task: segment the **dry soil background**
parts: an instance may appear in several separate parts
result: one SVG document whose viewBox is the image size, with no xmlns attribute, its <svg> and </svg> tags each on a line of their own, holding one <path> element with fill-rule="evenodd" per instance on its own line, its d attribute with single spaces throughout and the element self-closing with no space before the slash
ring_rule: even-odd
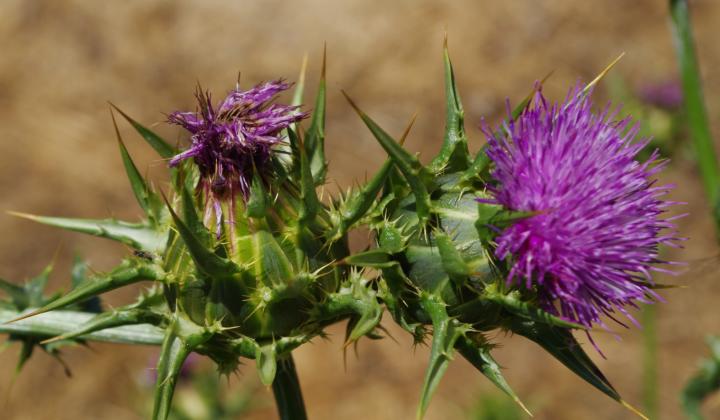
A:
<svg viewBox="0 0 720 420">
<path fill-rule="evenodd" d="M 384 154 L 341 98 L 339 88 L 349 91 L 367 111 L 392 132 L 399 133 L 411 115 L 418 111 L 418 122 L 406 145 L 427 159 L 441 142 L 443 105 L 441 47 L 443 32 L 447 29 L 474 150 L 484 141 L 475 126 L 482 115 L 495 120 L 502 113 L 504 97 L 521 98 L 536 79 L 555 69 L 545 91 L 557 99 L 579 78 L 587 81 L 623 50 L 627 54 L 615 71 L 636 86 L 649 81 L 662 81 L 676 74 L 665 0 L 551 1 L 368 1 L 158 1 L 2 0 L 0 8 L 0 209 L 68 216 L 134 218 L 138 213 L 122 171 L 106 103 L 109 99 L 146 124 L 163 121 L 163 111 L 194 108 L 192 93 L 196 81 L 219 93 L 231 88 L 239 69 L 246 84 L 277 77 L 294 78 L 305 52 L 310 53 L 310 85 L 315 83 L 323 43 L 327 41 L 329 93 L 328 144 L 332 181 L 344 187 L 380 166 Z M 137 377 L 155 350 L 96 344 L 92 349 L 71 349 L 64 354 L 75 375 L 65 379 L 61 366 L 39 353 L 10 389 L 17 347 L 0 354 L 1 419 L 138 419 L 131 397 Z M 318 341 L 299 350 L 296 357 L 311 419 L 412 419 L 427 356 L 426 348 L 413 352 L 406 336 L 391 327 L 399 341 L 362 342 L 359 359 L 350 358 L 346 372 L 342 366 L 340 328 L 329 341 Z M 704 351 L 703 336 L 720 330 L 716 304 L 720 291 L 711 261 L 718 253 L 692 161 L 678 160 L 663 177 L 679 184 L 673 198 L 687 202 L 692 216 L 679 222 L 684 235 L 691 237 L 686 249 L 672 257 L 690 262 L 692 274 L 675 280 L 691 287 L 665 293 L 669 301 L 659 307 L 662 410 L 664 419 L 679 419 L 678 393 Z M 510 382 L 541 419 L 631 419 L 630 414 L 567 371 L 538 348 L 517 337 L 497 337 L 503 344 L 497 355 Z M 61 232 L 0 214 L 0 276 L 19 280 L 37 273 L 58 253 L 53 287 L 67 286 L 67 268 L 74 251 L 84 254 L 98 270 L 108 268 L 129 250 L 97 239 Z M 697 0 L 692 5 L 709 106 L 716 137 L 720 102 L 720 60 L 715 31 L 720 18 L 720 1 Z M 629 402 L 641 403 L 640 332 L 621 331 L 622 342 L 607 335 L 597 336 L 609 359 L 597 362 Z M 466 363 L 460 359 L 451 366 L 429 410 L 428 419 L 459 419 L 480 393 L 492 387 Z M 122 127 L 131 151 L 153 177 L 161 175 L 163 166 L 127 127 Z M 118 305 L 133 297 L 133 291 L 110 293 L 106 301 Z M 708 418 L 720 417 L 717 398 L 707 405 Z M 174 140 L 178 131 L 159 123 L 156 130 Z M 253 418 L 274 418 L 272 408 L 256 413 Z"/>
</svg>

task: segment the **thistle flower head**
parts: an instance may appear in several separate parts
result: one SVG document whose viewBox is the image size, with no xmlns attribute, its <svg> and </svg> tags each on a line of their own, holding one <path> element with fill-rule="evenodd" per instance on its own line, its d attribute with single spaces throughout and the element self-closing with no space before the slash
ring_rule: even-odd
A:
<svg viewBox="0 0 720 420">
<path fill-rule="evenodd" d="M 678 240 L 672 220 L 660 218 L 672 202 L 661 199 L 672 186 L 657 186 L 653 178 L 664 166 L 655 152 L 644 164 L 634 159 L 649 140 L 634 141 L 639 127 L 628 118 L 618 121 L 609 107 L 597 114 L 592 112 L 590 96 L 577 88 L 572 90 L 564 103 L 550 105 L 539 91 L 530 105 L 519 118 L 494 134 L 485 127 L 489 141 L 488 156 L 495 162 L 494 183 L 488 187 L 496 203 L 510 210 L 538 212 L 502 231 L 497 238 L 496 257 L 503 259 L 511 255 L 512 264 L 507 281 L 537 291 L 541 305 L 547 310 L 583 325 L 602 324 L 600 317 L 618 311 L 629 316 L 624 307 L 653 299 L 651 271 L 663 271 L 653 265 L 662 262 L 658 256 L 659 244 L 674 244 Z"/>
<path fill-rule="evenodd" d="M 298 107 L 274 103 L 276 96 L 291 85 L 280 80 L 260 84 L 246 91 L 232 90 L 217 106 L 213 106 L 210 94 L 198 88 L 196 94 L 199 109 L 195 112 L 174 112 L 169 115 L 168 122 L 181 126 L 191 133 L 191 144 L 189 148 L 171 159 L 170 165 L 173 166 L 186 159 L 193 158 L 201 173 L 200 186 L 217 207 L 219 201 L 239 195 L 247 197 L 252 179 L 256 170 L 261 170 L 268 162 L 274 146 L 282 140 L 282 131 L 291 124 L 305 117 Z"/>
</svg>

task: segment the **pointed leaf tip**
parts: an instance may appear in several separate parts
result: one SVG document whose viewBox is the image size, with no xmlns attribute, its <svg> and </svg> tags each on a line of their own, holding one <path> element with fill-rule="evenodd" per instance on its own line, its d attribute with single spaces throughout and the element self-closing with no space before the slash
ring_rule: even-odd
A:
<svg viewBox="0 0 720 420">
<path fill-rule="evenodd" d="M 169 159 L 177 154 L 177 150 L 158 135 L 149 129 L 140 124 L 129 116 L 114 104 L 110 102 L 110 106 L 123 116 L 124 119 L 133 126 L 133 127 L 158 154 L 163 158 Z"/>
</svg>

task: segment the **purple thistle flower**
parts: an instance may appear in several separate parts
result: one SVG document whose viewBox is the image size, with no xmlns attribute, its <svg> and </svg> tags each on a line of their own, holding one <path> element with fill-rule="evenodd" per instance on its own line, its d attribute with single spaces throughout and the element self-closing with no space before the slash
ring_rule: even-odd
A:
<svg viewBox="0 0 720 420">
<path fill-rule="evenodd" d="M 496 134 L 483 126 L 488 139 L 488 155 L 496 165 L 492 173 L 495 182 L 488 186 L 494 202 L 514 211 L 529 211 L 538 213 L 517 222 L 498 234 L 495 254 L 500 260 L 512 255 L 508 283 L 536 290 L 541 306 L 547 311 L 588 327 L 595 323 L 605 326 L 599 317 L 619 311 L 636 323 L 624 308 L 628 305 L 635 307 L 637 302 L 648 303 L 659 297 L 652 290 L 651 271 L 668 271 L 653 265 L 666 262 L 658 259 L 659 244 L 677 246 L 678 239 L 672 219 L 660 217 L 673 202 L 661 199 L 673 186 L 657 186 L 653 178 L 667 163 L 658 161 L 657 151 L 643 164 L 634 159 L 650 139 L 634 141 L 639 127 L 628 118 L 617 121 L 609 107 L 599 114 L 592 113 L 590 95 L 577 88 L 570 92 L 564 104 L 549 105 L 539 90 L 530 105 L 517 120 L 508 122 Z"/>
<path fill-rule="evenodd" d="M 258 84 L 247 91 L 233 90 L 214 108 L 209 92 L 204 92 L 198 87 L 196 94 L 198 102 L 198 112 L 174 112 L 169 115 L 168 122 L 181 126 L 191 133 L 191 143 L 190 147 L 170 160 L 170 166 L 174 166 L 183 160 L 192 158 L 199 168 L 201 177 L 198 186 L 208 198 L 207 218 L 213 209 L 219 221 L 221 213 L 220 206 L 221 201 L 228 199 L 232 200 L 238 194 L 246 199 L 248 195 L 253 176 L 269 162 L 274 146 L 282 141 L 282 131 L 291 124 L 305 118 L 306 114 L 300 111 L 299 107 L 272 103 L 277 95 L 291 86 L 281 80 Z"/>
</svg>

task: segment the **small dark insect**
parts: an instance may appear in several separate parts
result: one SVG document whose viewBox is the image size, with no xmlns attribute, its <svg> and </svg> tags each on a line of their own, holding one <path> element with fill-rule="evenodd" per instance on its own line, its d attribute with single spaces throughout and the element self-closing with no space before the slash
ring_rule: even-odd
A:
<svg viewBox="0 0 720 420">
<path fill-rule="evenodd" d="M 153 253 L 147 251 L 139 250 L 133 250 L 133 255 L 139 258 L 144 259 L 149 261 L 153 261 L 156 257 Z"/>
</svg>

